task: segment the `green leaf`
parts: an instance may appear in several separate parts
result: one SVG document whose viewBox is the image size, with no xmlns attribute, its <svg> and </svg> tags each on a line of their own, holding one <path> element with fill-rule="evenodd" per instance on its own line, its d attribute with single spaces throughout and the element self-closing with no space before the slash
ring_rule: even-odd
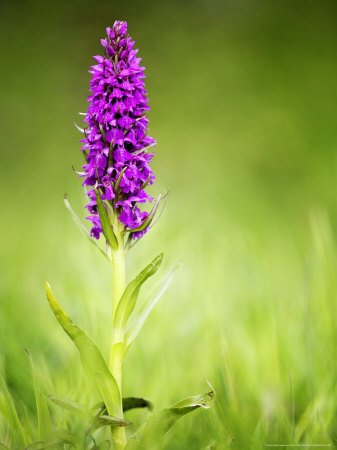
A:
<svg viewBox="0 0 337 450">
<path fill-rule="evenodd" d="M 109 440 L 104 440 L 106 441 L 102 441 L 99 445 L 98 443 L 97 450 L 109 450 L 111 447 L 111 441 Z"/>
<path fill-rule="evenodd" d="M 160 194 L 155 203 L 149 214 L 144 221 L 137 227 L 132 229 L 126 230 L 129 231 L 130 233 L 142 231 L 146 229 L 151 223 L 156 213 L 161 200 L 162 200 L 163 196 Z"/>
<path fill-rule="evenodd" d="M 125 166 L 123 170 L 120 173 L 116 182 L 115 187 L 115 191 L 117 194 L 122 177 L 128 167 L 129 166 Z"/>
<path fill-rule="evenodd" d="M 124 331 L 127 321 L 134 309 L 138 296 L 141 287 L 143 283 L 157 271 L 161 264 L 163 259 L 163 253 L 161 253 L 147 266 L 140 272 L 134 280 L 129 283 L 124 292 L 121 298 L 117 307 L 115 318 L 115 342 L 123 341 L 124 337 Z"/>
<path fill-rule="evenodd" d="M 140 188 L 140 190 L 142 190 L 146 188 L 147 187 L 151 177 L 151 173 L 149 173 L 147 180 L 144 182 Z"/>
<path fill-rule="evenodd" d="M 31 449 L 29 450 L 41 450 L 49 448 L 54 448 L 58 445 L 62 445 L 62 449 L 64 444 L 70 445 L 76 448 L 76 439 L 74 434 L 69 431 L 64 429 L 60 429 L 55 431 L 50 434 L 46 440 L 42 440 L 36 441 L 28 445 L 25 450 Z"/>
<path fill-rule="evenodd" d="M 172 268 L 158 284 L 155 288 L 151 294 L 143 304 L 139 312 L 127 331 L 125 341 L 125 346 L 126 352 L 140 331 L 146 320 L 153 308 L 165 292 L 170 284 L 173 278 L 175 272 L 179 266 L 179 263 Z"/>
<path fill-rule="evenodd" d="M 75 325 L 67 314 L 62 310 L 53 296 L 49 285 L 47 282 L 47 298 L 50 306 L 55 316 L 62 327 L 74 343 L 80 353 L 82 364 L 85 369 L 93 378 L 103 401 L 107 408 L 109 415 L 120 416 L 123 412 L 119 410 L 120 398 L 120 393 L 116 381 L 109 370 L 99 349 L 94 343 L 79 327 Z"/>
<path fill-rule="evenodd" d="M 123 398 L 123 410 L 124 412 L 132 409 L 139 408 L 148 408 L 151 412 L 153 408 L 153 403 L 148 400 L 143 398 L 133 397 L 125 397 L 127 398 Z"/>
<path fill-rule="evenodd" d="M 64 202 L 66 207 L 70 213 L 75 223 L 78 227 L 83 235 L 108 259 L 111 263 L 111 259 L 107 253 L 98 245 L 97 240 L 91 237 L 89 232 L 87 229 L 73 210 L 66 196 L 64 198 Z"/>
<path fill-rule="evenodd" d="M 109 425 L 107 426 L 124 427 L 130 425 L 130 422 L 124 420 L 117 417 L 112 416 L 108 415 L 102 415 L 95 417 L 93 424 L 93 428 L 96 429 L 105 426 Z"/>
<path fill-rule="evenodd" d="M 142 148 L 137 150 L 132 153 L 133 155 L 137 155 L 143 153 L 143 152 L 145 153 L 149 151 L 151 149 L 155 147 L 155 145 L 151 144 L 153 145 L 148 145 Z"/>
<path fill-rule="evenodd" d="M 85 448 L 89 447 L 90 441 L 93 441 L 94 447 L 92 448 L 97 448 L 95 440 L 92 434 L 94 431 L 105 426 L 109 426 L 111 428 L 121 427 L 125 427 L 131 424 L 131 423 L 117 417 L 111 416 L 112 415 L 102 414 L 101 411 L 92 419 L 92 424 L 89 428 L 86 433 L 84 443 L 85 441 Z M 101 410 L 107 411 L 103 402 Z"/>
<path fill-rule="evenodd" d="M 131 450 L 141 448 L 151 448 L 151 443 L 155 439 L 157 439 L 164 435 L 175 423 L 180 418 L 190 412 L 194 411 L 195 409 L 202 408 L 208 409 L 212 405 L 214 398 L 214 392 L 213 389 L 211 391 L 204 394 L 189 397 L 174 404 L 170 407 L 162 410 L 156 413 L 152 414 L 130 438 L 126 448 L 127 450 Z"/>
<path fill-rule="evenodd" d="M 68 410 L 79 413 L 83 414 L 86 412 L 84 407 L 83 407 L 78 403 L 70 399 L 62 397 L 54 396 L 48 396 L 48 397 L 52 402 L 61 407 Z"/>
<path fill-rule="evenodd" d="M 25 448 L 26 441 L 22 425 L 19 419 L 13 402 L 4 382 L 0 374 L 0 390 L 3 394 L 4 404 L 5 417 L 9 425 L 10 430 L 12 435 L 14 445 L 18 448 Z"/>
<path fill-rule="evenodd" d="M 112 249 L 116 250 L 118 247 L 118 243 L 110 222 L 108 214 L 104 206 L 103 202 L 97 189 L 96 187 L 95 192 L 97 204 L 97 208 L 99 213 L 103 233 L 107 241 L 111 247 Z"/>
<path fill-rule="evenodd" d="M 0 413 L 4 418 L 8 423 L 8 420 L 6 412 L 6 408 L 5 401 L 2 394 L 0 396 Z"/>
<path fill-rule="evenodd" d="M 38 424 L 38 431 L 39 439 L 41 440 L 45 439 L 50 435 L 53 430 L 50 414 L 45 396 L 42 392 L 39 384 L 36 377 L 34 365 L 32 357 L 26 348 L 26 352 L 29 358 L 32 373 L 36 403 Z"/>
<path fill-rule="evenodd" d="M 77 130 L 84 134 L 85 130 L 85 129 L 79 126 L 74 122 L 73 123 Z"/>
<path fill-rule="evenodd" d="M 103 128 L 102 124 L 99 123 L 99 127 L 103 140 L 105 144 L 105 146 L 108 146 L 109 145 L 106 140 L 105 132 Z"/>
<path fill-rule="evenodd" d="M 123 412 L 127 411 L 131 409 L 140 408 L 147 408 L 150 410 L 154 409 L 153 408 L 153 403 L 148 400 L 143 398 L 133 397 L 126 397 L 122 399 L 123 407 Z M 101 414 L 105 415 L 107 411 L 105 406 L 103 402 L 101 402 L 93 407 L 95 408 L 93 409 L 98 409 L 98 414 L 96 415 L 101 415 Z"/>
</svg>

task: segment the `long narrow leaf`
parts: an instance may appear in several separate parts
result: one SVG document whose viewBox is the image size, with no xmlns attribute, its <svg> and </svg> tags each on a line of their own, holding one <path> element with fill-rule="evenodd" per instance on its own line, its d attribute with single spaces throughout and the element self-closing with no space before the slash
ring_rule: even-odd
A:
<svg viewBox="0 0 337 450">
<path fill-rule="evenodd" d="M 123 175 L 128 168 L 128 166 L 125 166 L 123 170 L 120 173 L 116 181 L 115 188 L 114 188 L 116 193 L 117 192 L 119 188 L 121 180 L 123 176 Z"/>
<path fill-rule="evenodd" d="M 47 298 L 50 306 L 55 316 L 62 327 L 74 343 L 80 353 L 82 364 L 86 371 L 91 375 L 94 380 L 102 398 L 107 408 L 109 415 L 116 416 L 120 416 L 123 412 L 119 410 L 120 398 L 120 393 L 116 382 L 109 370 L 99 349 L 94 343 L 79 327 L 75 325 L 67 314 L 62 310 L 53 296 L 49 285 L 47 282 Z"/>
<path fill-rule="evenodd" d="M 26 440 L 24 434 L 23 428 L 18 416 L 13 402 L 4 382 L 0 374 L 0 389 L 3 395 L 4 400 L 5 412 L 8 422 L 12 436 L 14 445 L 18 448 L 24 448 L 26 444 Z"/>
<path fill-rule="evenodd" d="M 130 422 L 124 420 L 113 416 L 107 415 L 100 415 L 102 416 L 98 416 L 94 419 L 93 428 L 93 429 L 97 429 L 107 425 L 109 426 L 124 427 L 130 425 Z"/>
<path fill-rule="evenodd" d="M 129 231 L 130 233 L 142 231 L 146 229 L 151 223 L 155 215 L 161 200 L 164 197 L 160 194 L 155 203 L 149 214 L 146 218 L 143 223 L 142 223 L 137 227 L 132 229 L 126 230 Z"/>
<path fill-rule="evenodd" d="M 170 407 L 153 414 L 147 419 L 139 429 L 139 430 L 132 435 L 126 447 L 127 450 L 132 450 L 140 448 L 151 448 L 151 444 L 154 440 L 164 436 L 167 431 L 174 425 L 177 420 L 190 412 L 194 411 L 195 409 L 202 408 L 209 409 L 214 399 L 214 392 L 213 390 L 207 393 L 195 396 L 189 397 L 174 404 Z"/>
<path fill-rule="evenodd" d="M 92 424 L 87 431 L 85 437 L 85 448 L 87 448 L 90 441 L 93 441 L 95 450 L 97 448 L 94 437 L 92 435 L 93 432 L 98 429 L 106 426 L 113 427 L 125 427 L 131 424 L 131 423 L 119 418 L 105 414 L 100 415 L 96 415 L 93 419 Z M 102 408 L 106 411 L 104 404 Z"/>
<path fill-rule="evenodd" d="M 143 398 L 137 397 L 126 397 L 122 399 L 123 409 L 124 412 L 132 409 L 141 408 L 147 408 L 151 411 L 153 408 L 153 403 L 148 400 Z M 106 408 L 103 402 L 98 403 L 100 404 L 95 405 L 94 409 L 98 410 L 97 417 L 101 415 L 105 415 L 107 412 Z"/>
<path fill-rule="evenodd" d="M 173 278 L 175 272 L 179 266 L 177 263 L 166 275 L 158 284 L 151 294 L 144 303 L 141 308 L 137 316 L 133 322 L 130 326 L 126 334 L 125 342 L 125 346 L 126 352 L 140 331 L 146 320 L 153 308 L 165 292 L 169 286 Z"/>
<path fill-rule="evenodd" d="M 111 447 L 111 441 L 109 440 L 104 440 L 106 441 L 102 441 L 99 445 L 98 443 L 97 450 L 109 450 Z"/>
<path fill-rule="evenodd" d="M 6 407 L 4 398 L 2 394 L 0 394 L 0 413 L 4 418 L 8 423 L 8 420 L 6 411 Z"/>
<path fill-rule="evenodd" d="M 116 237 L 114 233 L 109 219 L 108 214 L 104 206 L 103 202 L 97 189 L 95 189 L 95 192 L 97 204 L 97 208 L 99 213 L 102 229 L 104 236 L 111 247 L 112 249 L 116 250 L 118 247 L 118 243 Z"/>
<path fill-rule="evenodd" d="M 123 410 L 124 412 L 132 409 L 141 408 L 146 408 L 152 411 L 153 407 L 153 403 L 148 400 L 143 398 L 133 397 L 126 397 L 124 398 L 123 399 Z"/>
<path fill-rule="evenodd" d="M 26 349 L 30 362 L 33 380 L 34 388 L 36 402 L 38 425 L 38 431 L 39 439 L 42 440 L 46 439 L 51 433 L 53 429 L 52 423 L 45 395 L 42 392 L 39 384 L 36 377 L 34 365 L 32 357 L 30 353 Z"/>
<path fill-rule="evenodd" d="M 121 298 L 116 311 L 115 322 L 115 333 L 116 341 L 123 340 L 124 336 L 124 330 L 126 323 L 132 312 L 135 306 L 138 296 L 141 287 L 143 283 L 157 271 L 161 264 L 163 259 L 163 253 L 161 253 L 147 266 L 140 272 L 134 280 L 129 283 L 124 292 Z"/>
<path fill-rule="evenodd" d="M 84 134 L 85 131 L 84 128 L 83 128 L 79 126 L 74 122 L 73 122 L 75 127 L 76 127 L 77 130 Z"/>
<path fill-rule="evenodd" d="M 85 226 L 83 224 L 72 208 L 66 196 L 64 198 L 64 202 L 67 209 L 70 213 L 75 223 L 83 235 L 110 261 L 111 261 L 111 259 L 105 251 L 100 247 L 95 239 L 91 237 L 89 232 Z"/>
<path fill-rule="evenodd" d="M 76 439 L 75 435 L 71 432 L 62 428 L 51 433 L 46 440 L 42 440 L 36 441 L 28 445 L 24 450 L 43 450 L 48 448 L 52 449 L 59 448 L 63 449 L 65 445 L 73 447 L 77 447 L 76 443 Z"/>
<path fill-rule="evenodd" d="M 62 408 L 72 411 L 76 413 L 85 414 L 86 412 L 85 408 L 78 403 L 70 399 L 62 397 L 54 396 L 49 396 L 48 398 L 54 403 Z"/>
</svg>

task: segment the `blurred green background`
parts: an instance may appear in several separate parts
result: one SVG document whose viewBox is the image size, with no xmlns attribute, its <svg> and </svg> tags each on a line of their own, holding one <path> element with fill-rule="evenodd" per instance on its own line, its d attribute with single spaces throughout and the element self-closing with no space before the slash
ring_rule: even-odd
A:
<svg viewBox="0 0 337 450">
<path fill-rule="evenodd" d="M 110 329 L 111 268 L 80 234 L 62 203 L 65 191 L 79 216 L 85 217 L 83 188 L 70 166 L 81 167 L 80 134 L 72 124 L 81 122 L 77 112 L 86 110 L 91 56 L 101 52 L 99 40 L 116 19 L 126 20 L 146 69 L 148 94 L 151 100 L 150 133 L 159 141 L 153 165 L 158 180 L 152 189 L 154 196 L 170 188 L 166 210 L 154 229 L 138 244 L 128 258 L 128 272 L 130 277 L 164 249 L 167 268 L 180 259 L 184 262 L 167 294 L 156 307 L 126 360 L 124 394 L 147 396 L 159 408 L 206 389 L 202 381 L 209 378 L 217 393 L 216 407 L 209 411 L 197 411 L 179 421 L 165 440 L 154 441 L 153 448 L 182 449 L 221 448 L 265 448 L 265 444 L 337 444 L 337 404 L 336 245 L 334 234 L 336 221 L 337 65 L 337 2 L 249 0 L 146 1 L 0 1 L 1 170 L 0 351 L 0 370 L 26 423 L 34 430 L 35 412 L 34 395 L 28 361 L 24 349 L 28 348 L 34 357 L 45 393 L 95 402 L 99 397 L 87 387 L 76 350 L 57 324 L 45 301 L 45 280 L 49 280 L 60 303 L 76 321 L 107 353 Z M 70 415 L 52 405 L 54 419 L 64 427 L 77 425 Z M 135 425 L 148 413 L 136 410 L 127 416 Z M 0 421 L 0 442 L 7 439 L 5 424 Z"/>
</svg>

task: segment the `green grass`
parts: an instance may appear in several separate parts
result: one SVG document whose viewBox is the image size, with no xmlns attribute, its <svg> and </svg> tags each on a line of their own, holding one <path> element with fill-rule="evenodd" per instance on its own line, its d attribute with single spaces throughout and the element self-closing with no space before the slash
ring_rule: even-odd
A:
<svg viewBox="0 0 337 450">
<path fill-rule="evenodd" d="M 78 215 L 85 217 L 83 191 L 70 166 L 80 167 L 79 135 L 71 122 L 80 121 L 76 113 L 85 109 L 90 56 L 98 51 L 98 39 L 114 18 L 126 18 L 147 69 L 147 86 L 151 100 L 151 134 L 159 141 L 154 166 L 157 177 L 154 194 L 170 189 L 166 210 L 156 227 L 132 251 L 127 265 L 130 278 L 161 251 L 165 251 L 165 268 L 182 259 L 182 265 L 166 295 L 155 308 L 125 361 L 124 391 L 126 396 L 143 396 L 152 400 L 156 410 L 204 390 L 203 379 L 210 380 L 218 395 L 213 410 L 194 412 L 179 421 L 164 440 L 154 435 L 152 448 L 179 449 L 203 449 L 215 442 L 218 448 L 259 449 L 268 444 L 337 444 L 336 360 L 337 356 L 336 294 L 337 290 L 335 225 L 336 221 L 336 114 L 335 3 L 307 3 L 303 8 L 290 2 L 213 2 L 136 2 L 123 5 L 113 2 L 61 2 L 51 11 L 43 1 L 19 4 L 3 1 L 0 28 L 4 69 L 0 74 L 2 103 L 1 180 L 2 205 L 0 279 L 0 369 L 26 429 L 37 439 L 37 428 L 33 382 L 25 347 L 33 355 L 38 380 L 45 394 L 62 396 L 93 405 L 100 398 L 84 377 L 78 354 L 49 311 L 43 287 L 48 279 L 60 304 L 108 355 L 111 302 L 111 267 L 78 232 L 62 202 L 65 191 Z M 50 402 L 53 423 L 80 433 L 82 421 Z M 146 411 L 130 411 L 126 416 L 135 426 L 148 416 Z M 0 420 L 0 441 L 8 444 L 10 438 L 4 421 Z"/>
</svg>

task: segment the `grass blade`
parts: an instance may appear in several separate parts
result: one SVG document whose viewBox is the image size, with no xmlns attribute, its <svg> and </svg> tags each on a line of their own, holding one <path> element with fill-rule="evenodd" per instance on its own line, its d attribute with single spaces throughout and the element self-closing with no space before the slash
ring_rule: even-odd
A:
<svg viewBox="0 0 337 450">
<path fill-rule="evenodd" d="M 25 450 L 31 449 L 29 450 L 43 450 L 48 448 L 55 449 L 61 448 L 64 449 L 64 445 L 72 447 L 77 447 L 75 435 L 71 432 L 65 429 L 59 429 L 51 433 L 46 440 L 36 441 L 28 445 Z"/>
<path fill-rule="evenodd" d="M 29 358 L 32 373 L 34 388 L 36 404 L 38 424 L 38 431 L 39 439 L 42 440 L 46 439 L 51 433 L 53 429 L 50 413 L 47 403 L 45 395 L 42 393 L 41 388 L 37 380 L 35 370 L 34 363 L 31 355 L 26 348 L 26 352 Z"/>
<path fill-rule="evenodd" d="M 70 399 L 62 397 L 54 396 L 49 396 L 48 398 L 54 403 L 62 408 L 69 410 L 76 413 L 85 414 L 86 412 L 84 408 L 78 403 Z"/>
<path fill-rule="evenodd" d="M 17 412 L 13 402 L 5 384 L 0 374 L 0 389 L 3 395 L 4 401 L 4 406 L 5 412 L 10 429 L 12 436 L 14 445 L 18 448 L 24 448 L 26 445 L 26 441 L 22 425 L 17 414 Z"/>
<path fill-rule="evenodd" d="M 0 398 L 0 413 L 4 418 L 7 422 L 8 424 L 8 420 L 6 412 L 6 408 L 5 401 L 1 393 Z"/>
</svg>

